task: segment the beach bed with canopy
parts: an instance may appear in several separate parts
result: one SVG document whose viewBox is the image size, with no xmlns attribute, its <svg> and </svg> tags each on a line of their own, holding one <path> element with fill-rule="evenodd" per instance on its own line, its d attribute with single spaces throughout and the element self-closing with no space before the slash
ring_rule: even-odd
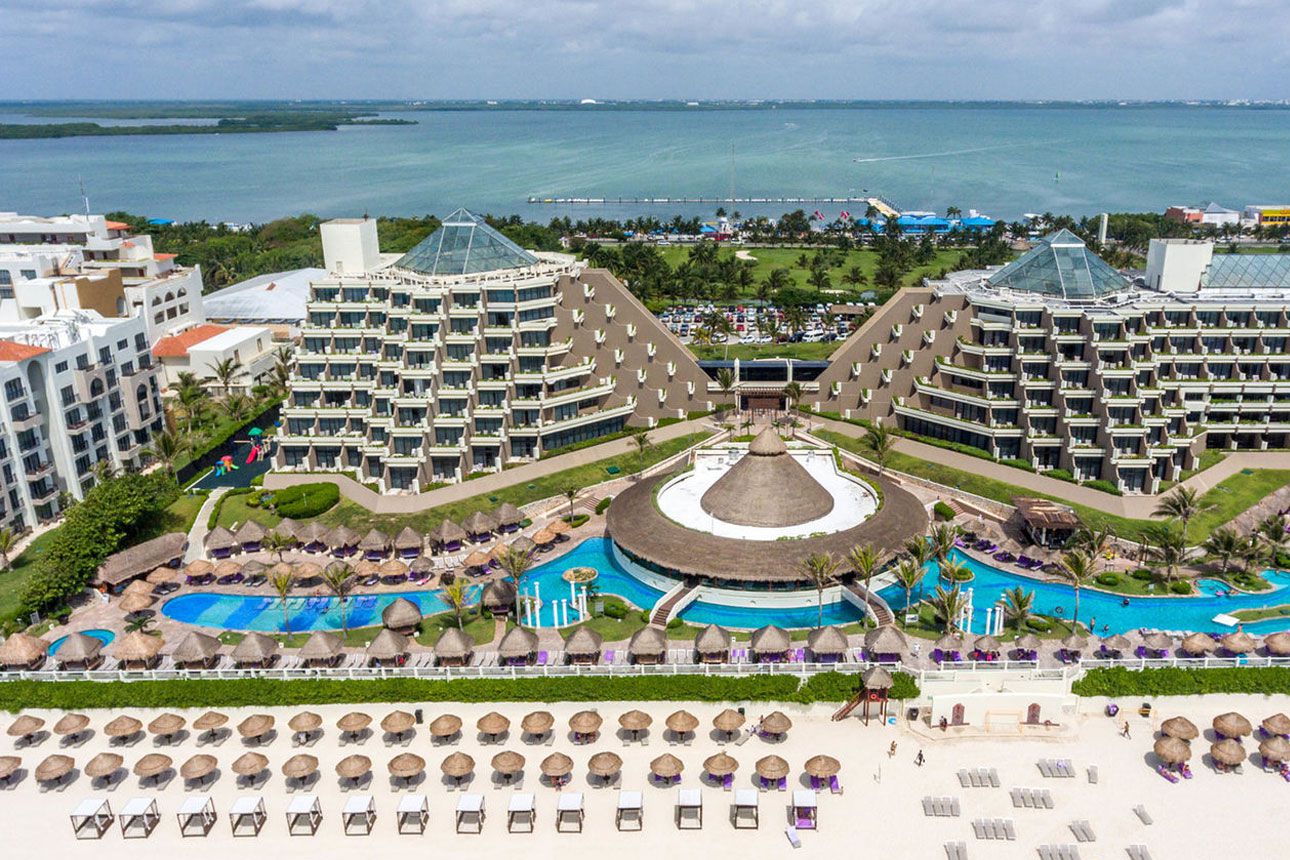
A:
<svg viewBox="0 0 1290 860">
<path fill-rule="evenodd" d="M 243 796 L 236 799 L 230 808 L 229 817 L 231 832 L 234 837 L 245 836 L 258 836 L 266 820 L 266 811 L 263 797 L 257 796 Z"/>
<path fill-rule="evenodd" d="M 180 834 L 185 837 L 194 836 L 206 837 L 216 824 L 217 816 L 213 800 L 207 796 L 192 796 L 183 799 L 176 815 Z"/>
<path fill-rule="evenodd" d="M 457 833 L 481 833 L 486 814 L 485 809 L 485 800 L 484 795 L 469 793 L 459 796 L 455 811 L 455 829 Z"/>
<path fill-rule="evenodd" d="M 78 839 L 100 839 L 112 826 L 115 820 L 108 799 L 101 797 L 89 797 L 80 801 L 70 815 L 74 836 Z"/>
<path fill-rule="evenodd" d="M 342 809 L 342 830 L 347 835 L 369 835 L 375 823 L 376 817 L 375 801 L 371 794 L 356 794 L 348 797 Z"/>
<path fill-rule="evenodd" d="M 307 793 L 296 795 L 290 799 L 285 813 L 289 835 L 314 835 L 321 824 L 322 818 L 321 805 L 317 795 Z"/>
<path fill-rule="evenodd" d="M 424 834 L 429 818 L 429 808 L 427 796 L 420 794 L 409 794 L 401 797 L 396 810 L 396 829 L 399 834 L 407 834 L 420 835 Z"/>
<path fill-rule="evenodd" d="M 638 790 L 619 790 L 615 813 L 615 826 L 618 831 L 638 831 L 643 829 L 643 793 Z"/>
<path fill-rule="evenodd" d="M 585 818 L 584 796 L 582 792 L 565 792 L 560 794 L 557 804 L 556 817 L 555 823 L 557 832 L 582 832 Z"/>
<path fill-rule="evenodd" d="M 155 798 L 146 796 L 132 797 L 126 802 L 118 816 L 118 820 L 123 838 L 147 838 L 160 822 L 160 815 Z"/>
<path fill-rule="evenodd" d="M 703 805 L 702 792 L 698 789 L 679 788 L 677 792 L 677 798 L 675 806 L 675 821 L 677 829 L 701 829 L 703 825 Z"/>
<path fill-rule="evenodd" d="M 754 789 L 739 789 L 734 792 L 733 801 L 731 807 L 731 824 L 736 829 L 759 829 L 760 812 L 759 808 L 760 800 L 759 792 Z"/>
<path fill-rule="evenodd" d="M 534 831 L 536 815 L 535 810 L 535 796 L 531 793 L 521 793 L 512 794 L 508 804 L 507 815 L 507 832 L 525 832 L 530 833 Z"/>
</svg>

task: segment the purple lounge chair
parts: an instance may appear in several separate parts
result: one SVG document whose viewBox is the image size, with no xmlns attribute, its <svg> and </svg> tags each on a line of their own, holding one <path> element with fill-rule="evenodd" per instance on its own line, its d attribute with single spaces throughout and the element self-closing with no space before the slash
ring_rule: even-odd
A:
<svg viewBox="0 0 1290 860">
<path fill-rule="evenodd" d="M 830 792 L 834 794 L 842 794 L 842 789 L 838 776 L 836 774 L 829 776 L 828 781 Z"/>
</svg>

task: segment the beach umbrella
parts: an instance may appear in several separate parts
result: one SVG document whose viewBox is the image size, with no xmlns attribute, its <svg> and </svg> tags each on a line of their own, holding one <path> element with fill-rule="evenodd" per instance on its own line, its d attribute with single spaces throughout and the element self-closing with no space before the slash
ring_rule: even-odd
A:
<svg viewBox="0 0 1290 860">
<path fill-rule="evenodd" d="M 1241 715 L 1234 712 L 1228 712 L 1214 718 L 1212 726 L 1216 732 L 1226 738 L 1237 738 L 1252 734 L 1252 727 L 1249 721 Z"/>
<path fill-rule="evenodd" d="M 22 760 L 19 756 L 5 755 L 0 757 L 0 781 L 6 781 L 16 773 L 21 768 Z"/>
<path fill-rule="evenodd" d="M 1187 654 L 1195 656 L 1211 652 L 1217 649 L 1218 646 L 1214 639 L 1208 635 L 1203 633 L 1191 633 L 1182 640 L 1181 647 Z"/>
<path fill-rule="evenodd" d="M 804 770 L 808 775 L 821 779 L 826 779 L 840 773 L 840 761 L 828 755 L 817 755 L 805 761 Z"/>
<path fill-rule="evenodd" d="M 547 711 L 536 711 L 525 716 L 521 723 L 521 728 L 524 733 L 539 736 L 551 730 L 554 724 L 554 716 Z"/>
<path fill-rule="evenodd" d="M 198 754 L 189 758 L 180 768 L 180 775 L 186 781 L 203 780 L 215 771 L 219 764 L 215 757 L 207 754 Z"/>
<path fill-rule="evenodd" d="M 1020 636 L 1015 640 L 1014 645 L 1017 649 L 1024 651 L 1038 651 L 1042 646 L 1042 640 L 1036 635 L 1032 633 L 1027 633 Z"/>
<path fill-rule="evenodd" d="M 1283 762 L 1290 758 L 1290 742 L 1283 737 L 1275 736 L 1262 742 L 1259 747 L 1260 757 L 1267 763 L 1276 763 Z"/>
<path fill-rule="evenodd" d="M 142 721 L 127 715 L 120 715 L 108 722 L 103 728 L 104 734 L 110 738 L 120 738 L 131 737 L 139 733 L 143 727 Z"/>
<path fill-rule="evenodd" d="M 475 550 L 468 555 L 464 560 L 463 565 L 468 568 L 482 568 L 488 566 L 491 560 L 490 556 L 480 550 Z"/>
<path fill-rule="evenodd" d="M 146 577 L 146 581 L 153 585 L 159 585 L 174 582 L 178 575 L 178 571 L 173 568 L 163 566 L 155 569 Z"/>
<path fill-rule="evenodd" d="M 54 733 L 61 736 L 73 736 L 77 735 L 87 727 L 90 721 L 89 717 L 83 714 L 75 713 L 70 713 L 65 715 L 56 722 L 53 728 Z"/>
<path fill-rule="evenodd" d="M 152 734 L 162 737 L 170 737 L 182 731 L 186 724 L 186 719 L 174 713 L 164 713 L 149 723 L 148 729 Z"/>
<path fill-rule="evenodd" d="M 612 752 L 601 752 L 592 756 L 588 763 L 589 772 L 594 776 L 608 780 L 621 771 L 623 763 L 621 757 Z"/>
<path fill-rule="evenodd" d="M 0 665 L 15 667 L 28 667 L 33 666 L 43 660 L 48 653 L 49 644 L 42 639 L 22 632 L 16 632 L 8 636 L 0 646 Z"/>
<path fill-rule="evenodd" d="M 525 760 L 523 755 L 510 751 L 503 751 L 492 758 L 491 765 L 495 771 L 505 776 L 510 776 L 520 772 L 524 768 Z"/>
<path fill-rule="evenodd" d="M 718 714 L 713 721 L 714 728 L 729 735 L 739 730 L 744 724 L 746 719 L 745 715 L 736 710 L 727 708 Z"/>
<path fill-rule="evenodd" d="M 539 530 L 530 537 L 537 546 L 546 546 L 555 542 L 556 538 L 556 534 L 549 527 Z"/>
<path fill-rule="evenodd" d="M 1243 631 L 1240 630 L 1224 635 L 1220 641 L 1220 646 L 1230 654 L 1246 654 L 1254 651 L 1257 647 L 1253 638 Z"/>
<path fill-rule="evenodd" d="M 438 717 L 430 723 L 428 729 L 432 738 L 446 738 L 454 736 L 461 730 L 463 724 L 461 718 L 452 714 L 445 714 Z"/>
<path fill-rule="evenodd" d="M 237 731 L 244 739 L 261 739 L 270 733 L 274 729 L 275 721 L 273 715 L 257 714 L 248 717 L 238 724 Z"/>
<path fill-rule="evenodd" d="M 509 728 L 510 722 L 506 717 L 496 712 L 490 712 L 481 717 L 477 722 L 477 729 L 483 734 L 492 736 L 496 736 L 506 732 Z"/>
<path fill-rule="evenodd" d="M 262 428 L 258 427 L 252 427 L 248 432 L 248 436 L 254 437 L 261 436 L 263 432 Z"/>
<path fill-rule="evenodd" d="M 356 735 L 364 731 L 371 723 L 372 719 L 369 715 L 359 712 L 350 712 L 337 721 L 337 728 L 343 733 L 351 735 Z"/>
<path fill-rule="evenodd" d="M 1061 640 L 1060 644 L 1063 649 L 1069 652 L 1084 652 L 1088 647 L 1089 641 L 1088 637 L 1080 635 L 1076 633 L 1072 633 Z"/>
<path fill-rule="evenodd" d="M 675 756 L 669 753 L 665 753 L 652 761 L 649 766 L 651 773 L 662 779 L 670 780 L 681 775 L 684 769 L 684 764 Z"/>
<path fill-rule="evenodd" d="M 295 715 L 288 721 L 288 727 L 294 734 L 303 734 L 307 735 L 319 729 L 323 722 L 321 716 L 316 713 L 306 711 Z"/>
<path fill-rule="evenodd" d="M 570 532 L 572 528 L 570 524 L 561 518 L 558 518 L 550 522 L 544 527 L 556 535 L 563 534 Z"/>
<path fill-rule="evenodd" d="M 574 765 L 572 759 L 561 753 L 553 753 L 545 758 L 540 765 L 541 773 L 551 779 L 560 779 L 571 773 Z"/>
<path fill-rule="evenodd" d="M 1246 755 L 1245 751 L 1239 741 L 1229 738 L 1212 744 L 1210 752 L 1212 759 L 1216 762 L 1230 767 L 1244 762 Z"/>
<path fill-rule="evenodd" d="M 1261 726 L 1267 734 L 1272 735 L 1286 736 L 1290 735 L 1290 717 L 1283 713 L 1278 713 L 1262 720 Z"/>
<path fill-rule="evenodd" d="M 394 711 L 383 718 L 380 724 L 383 731 L 389 734 L 400 736 L 412 729 L 415 724 L 415 718 L 412 714 L 402 711 Z"/>
<path fill-rule="evenodd" d="M 454 752 L 445 758 L 441 763 L 441 772 L 458 781 L 474 771 L 474 759 L 462 752 Z"/>
<path fill-rule="evenodd" d="M 1286 656 L 1290 655 L 1290 632 L 1285 631 L 1281 631 L 1270 634 L 1264 638 L 1263 643 L 1270 655 L 1277 656 Z"/>
<path fill-rule="evenodd" d="M 786 715 L 779 711 L 775 711 L 762 719 L 761 724 L 761 730 L 766 733 L 778 735 L 785 734 L 792 728 L 793 723 Z"/>
<path fill-rule="evenodd" d="M 1117 652 L 1122 652 L 1132 649 L 1132 642 L 1125 636 L 1121 634 L 1115 634 L 1102 639 L 1102 646 L 1105 650 Z"/>
<path fill-rule="evenodd" d="M 379 576 L 380 565 L 376 562 L 368 560 L 361 560 L 353 565 L 353 575 L 360 579 L 365 579 L 372 576 Z"/>
<path fill-rule="evenodd" d="M 305 754 L 297 754 L 288 759 L 282 767 L 282 772 L 288 779 L 305 780 L 317 771 L 319 762 L 316 756 Z"/>
<path fill-rule="evenodd" d="M 146 597 L 151 598 L 153 589 L 150 584 L 145 581 L 136 579 L 130 582 L 122 591 L 122 595 L 133 595 L 138 594 Z"/>
<path fill-rule="evenodd" d="M 26 738 L 34 735 L 42 729 L 45 724 L 43 719 L 24 714 L 19 716 L 7 729 L 7 734 L 11 737 Z"/>
<path fill-rule="evenodd" d="M 169 770 L 173 763 L 171 757 L 158 753 L 150 753 L 145 755 L 137 761 L 133 769 L 133 773 L 143 779 L 155 778 Z"/>
<path fill-rule="evenodd" d="M 189 576 L 198 577 L 204 576 L 214 571 L 214 564 L 204 559 L 198 559 L 188 563 L 184 568 L 184 572 Z"/>
<path fill-rule="evenodd" d="M 738 761 L 724 752 L 720 752 L 705 759 L 704 764 L 704 771 L 714 777 L 720 778 L 733 773 L 738 769 Z"/>
<path fill-rule="evenodd" d="M 318 578 L 322 576 L 324 572 L 324 568 L 316 562 L 308 561 L 304 561 L 292 565 L 292 576 L 295 581 L 306 581 Z"/>
<path fill-rule="evenodd" d="M 962 651 L 965 644 L 964 638 L 959 633 L 946 633 L 933 642 L 933 647 L 942 651 Z"/>
<path fill-rule="evenodd" d="M 665 722 L 666 727 L 674 733 L 683 735 L 693 732 L 699 724 L 699 720 L 695 716 L 684 710 L 680 710 L 668 716 Z"/>
<path fill-rule="evenodd" d="M 226 715 L 219 712 L 209 711 L 196 719 L 193 723 L 193 728 L 198 731 L 205 732 L 212 732 L 227 724 L 229 719 Z"/>
<path fill-rule="evenodd" d="M 571 731 L 581 735 L 591 735 L 599 731 L 603 721 L 600 715 L 594 711 L 584 710 L 576 713 L 568 720 Z"/>
<path fill-rule="evenodd" d="M 247 752 L 236 759 L 230 768 L 241 777 L 253 777 L 263 772 L 268 766 L 268 760 L 264 755 L 254 752 Z"/>
<path fill-rule="evenodd" d="M 1181 715 L 1165 720 L 1161 725 L 1161 731 L 1164 736 L 1176 738 L 1186 741 L 1193 740 L 1199 736 L 1199 729 L 1189 720 Z"/>
<path fill-rule="evenodd" d="M 1181 764 L 1191 758 L 1191 749 L 1188 743 L 1178 738 L 1168 737 L 1162 737 L 1155 742 L 1153 749 L 1156 755 L 1162 762 L 1172 765 Z"/>
<path fill-rule="evenodd" d="M 510 547 L 515 550 L 522 553 L 531 554 L 536 548 L 536 542 L 527 536 L 521 535 L 511 542 Z"/>
<path fill-rule="evenodd" d="M 627 731 L 635 733 L 649 728 L 652 723 L 652 717 L 648 714 L 639 710 L 632 710 L 622 714 L 619 718 L 619 723 L 620 727 Z"/>
<path fill-rule="evenodd" d="M 218 563 L 212 573 L 216 578 L 221 578 L 225 576 L 232 576 L 241 572 L 241 565 L 234 561 L 230 560 L 226 560 Z"/>
<path fill-rule="evenodd" d="M 391 776 L 400 779 L 409 780 L 420 774 L 425 770 L 426 762 L 422 757 L 412 753 L 402 753 L 392 758 L 388 763 L 387 768 Z"/>
<path fill-rule="evenodd" d="M 72 771 L 75 766 L 74 758 L 60 754 L 54 754 L 47 757 L 35 768 L 34 777 L 39 782 L 47 782 L 60 780 Z"/>
<path fill-rule="evenodd" d="M 776 755 L 768 755 L 757 761 L 755 765 L 755 771 L 761 777 L 768 780 L 779 780 L 787 777 L 790 771 L 790 767 L 787 761 Z"/>
<path fill-rule="evenodd" d="M 1175 646 L 1172 637 L 1158 631 L 1145 634 L 1143 641 L 1144 647 L 1157 652 L 1170 650 Z"/>
<path fill-rule="evenodd" d="M 987 635 L 977 636 L 972 646 L 978 651 L 985 653 L 999 653 L 1002 647 L 998 639 L 993 636 Z"/>
<path fill-rule="evenodd" d="M 86 775 L 94 779 L 105 779 L 118 772 L 122 767 L 124 760 L 122 756 L 114 753 L 105 752 L 95 755 L 84 767 Z"/>
<path fill-rule="evenodd" d="M 131 615 L 142 611 L 149 608 L 152 604 L 154 599 L 149 595 L 136 594 L 127 594 L 119 603 L 118 608 L 127 615 Z M 118 657 L 120 654 L 120 650 L 118 646 Z"/>
<path fill-rule="evenodd" d="M 342 759 L 336 766 L 335 771 L 341 778 L 357 782 L 371 771 L 371 759 L 363 755 L 354 754 Z"/>
</svg>

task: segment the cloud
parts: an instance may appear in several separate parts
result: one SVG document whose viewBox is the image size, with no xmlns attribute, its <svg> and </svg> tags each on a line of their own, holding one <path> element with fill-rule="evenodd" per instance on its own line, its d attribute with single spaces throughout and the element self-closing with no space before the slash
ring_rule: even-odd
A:
<svg viewBox="0 0 1290 860">
<path fill-rule="evenodd" d="M 603 96 L 607 97 L 1098 98 L 1277 97 L 1290 61 L 1281 34 L 1290 31 L 1290 4 L 1277 0 L 1228 0 L 1219 10 L 1208 0 L 732 0 L 717 3 L 694 0 L 1 0 L 0 50 L 6 58 L 8 94 L 19 98 L 338 97 L 471 98 Z M 1242 74 L 1251 55 L 1261 58 L 1258 76 Z"/>
</svg>

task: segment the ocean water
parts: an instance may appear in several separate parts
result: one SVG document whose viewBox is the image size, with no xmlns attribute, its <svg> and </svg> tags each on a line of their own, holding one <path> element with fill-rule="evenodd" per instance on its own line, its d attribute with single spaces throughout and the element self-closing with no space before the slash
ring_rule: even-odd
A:
<svg viewBox="0 0 1290 860">
<path fill-rule="evenodd" d="M 335 132 L 92 138 L 0 142 L 0 209 L 42 213 L 81 211 L 80 179 L 95 211 L 122 209 L 154 217 L 249 221 L 308 211 L 323 215 L 447 213 L 457 206 L 545 221 L 555 215 L 711 214 L 712 205 L 558 207 L 527 204 L 529 196 L 587 197 L 688 196 L 883 196 L 905 209 L 975 208 L 1009 220 L 1032 210 L 1083 215 L 1100 211 L 1159 210 L 1170 204 L 1218 200 L 1231 207 L 1290 200 L 1290 110 L 1173 106 L 959 106 L 927 104 L 871 106 L 842 110 L 644 111 L 472 111 L 393 114 L 418 120 L 418 126 L 344 127 Z M 745 213 L 779 214 L 786 206 L 738 206 Z M 820 206 L 831 217 L 842 206 Z"/>
</svg>

